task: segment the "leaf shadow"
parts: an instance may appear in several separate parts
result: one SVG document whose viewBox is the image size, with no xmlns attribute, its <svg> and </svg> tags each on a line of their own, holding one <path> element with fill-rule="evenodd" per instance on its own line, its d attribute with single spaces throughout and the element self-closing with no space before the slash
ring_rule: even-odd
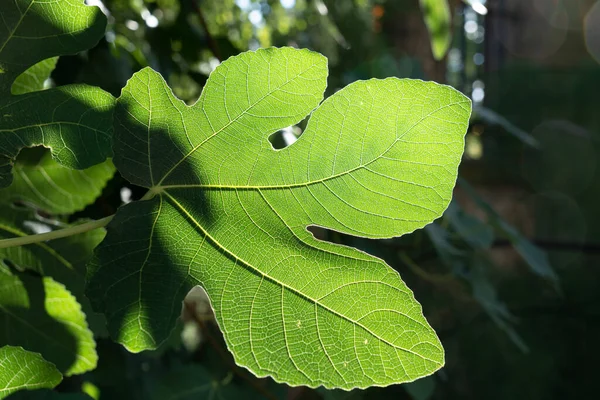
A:
<svg viewBox="0 0 600 400">
<path fill-rule="evenodd" d="M 179 256 L 190 251 L 188 245 L 196 242 L 184 236 L 187 229 L 170 229 L 169 234 L 161 230 L 161 225 L 167 226 L 167 222 L 157 223 L 158 219 L 173 211 L 177 206 L 167 193 L 172 194 L 184 189 L 172 188 L 149 199 L 137 201 L 121 206 L 108 226 L 106 238 L 96 249 L 94 258 L 88 265 L 86 293 L 95 311 L 105 313 L 111 337 L 132 352 L 158 348 L 169 336 L 176 326 L 176 320 L 181 317 L 183 299 L 198 282 L 190 274 L 191 257 L 185 265 Z M 182 208 L 199 210 L 203 218 L 202 223 L 210 224 L 216 218 L 204 192 L 196 190 L 193 196 L 178 201 Z M 196 178 L 198 168 L 185 160 L 177 168 L 177 175 Z M 157 128 L 152 135 L 168 137 L 168 130 Z M 132 325 L 137 327 L 135 333 L 126 327 Z M 175 250 L 176 257 L 171 256 Z"/>
<path fill-rule="evenodd" d="M 19 305 L 6 305 L 0 304 L 0 316 L 4 322 L 3 327 L 0 331 L 0 346 L 7 345 L 20 346 L 29 351 L 40 353 L 45 359 L 55 364 L 60 371 L 65 373 L 75 364 L 78 347 L 76 339 L 66 326 L 49 315 L 46 308 L 48 294 L 42 276 L 31 270 L 20 271 L 9 260 L 1 260 L 0 267 L 0 280 L 9 292 L 1 303 L 12 302 Z"/>
</svg>

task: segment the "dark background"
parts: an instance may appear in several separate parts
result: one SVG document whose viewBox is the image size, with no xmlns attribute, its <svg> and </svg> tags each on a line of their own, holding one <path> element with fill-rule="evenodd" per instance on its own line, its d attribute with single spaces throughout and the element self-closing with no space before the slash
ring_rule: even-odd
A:
<svg viewBox="0 0 600 400">
<path fill-rule="evenodd" d="M 51 79 L 58 85 L 81 82 L 99 86 L 116 96 L 134 72 L 148 64 L 162 74 L 181 100 L 195 102 L 211 70 L 223 60 L 242 51 L 270 46 L 308 47 L 329 57 L 330 72 L 327 95 L 358 79 L 393 77 L 426 79 L 450 84 L 474 99 L 474 110 L 454 201 L 446 215 L 426 229 L 398 239 L 377 241 L 346 237 L 334 232 L 315 231 L 323 239 L 354 246 L 385 259 L 411 287 L 446 348 L 446 366 L 433 376 L 408 385 L 348 392 L 290 388 L 265 379 L 259 380 L 234 365 L 210 316 L 201 310 L 204 301 L 200 295 L 187 298 L 182 321 L 169 342 L 157 351 L 133 355 L 106 339 L 99 339 L 100 368 L 86 375 L 65 380 L 58 389 L 67 391 L 83 389 L 101 399 L 281 398 L 286 399 L 348 398 L 443 399 L 567 399 L 596 398 L 600 352 L 600 206 L 600 176 L 597 157 L 600 147 L 600 0 L 497 0 L 449 1 L 451 20 L 438 19 L 430 36 L 419 0 L 154 0 L 93 0 L 86 3 L 100 5 L 109 17 L 108 32 L 96 48 L 78 56 L 61 57 Z M 95 204 L 75 216 L 96 218 L 112 214 L 130 191 L 134 199 L 144 193 L 116 176 Z M 451 46 L 443 59 L 434 59 L 430 39 L 442 40 L 451 36 Z M 284 136 L 274 137 L 274 146 L 285 145 Z M 302 123 L 292 131 L 297 135 L 302 132 Z M 427 2 L 441 8 L 442 0 Z"/>
</svg>

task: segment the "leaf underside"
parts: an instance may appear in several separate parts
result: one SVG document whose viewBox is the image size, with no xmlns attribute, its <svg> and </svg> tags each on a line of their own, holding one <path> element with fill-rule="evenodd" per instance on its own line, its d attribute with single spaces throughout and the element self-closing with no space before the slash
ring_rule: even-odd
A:
<svg viewBox="0 0 600 400">
<path fill-rule="evenodd" d="M 14 175 L 12 184 L 8 187 L 0 190 L 0 202 L 13 203 L 25 203 L 50 214 L 68 215 L 81 210 L 86 206 L 93 203 L 101 193 L 104 187 L 114 174 L 115 168 L 110 159 L 81 171 L 65 167 L 53 160 L 49 152 L 42 148 L 22 149 L 13 167 Z"/>
<path fill-rule="evenodd" d="M 424 318 L 419 304 L 396 272 L 381 260 L 354 249 L 316 240 L 306 228 L 314 224 L 357 236 L 376 238 L 399 236 L 417 230 L 441 215 L 450 200 L 471 108 L 469 100 L 450 87 L 421 81 L 392 79 L 355 82 L 320 104 L 326 84 L 327 62 L 322 55 L 305 50 L 271 48 L 244 53 L 221 64 L 211 75 L 197 104 L 189 107 L 175 97 L 159 74 L 147 68 L 135 74 L 124 88 L 115 112 L 115 165 L 129 182 L 149 188 L 155 197 L 123 206 L 107 228 L 108 233 L 88 268 L 88 294 L 95 308 L 106 314 L 111 335 L 133 352 L 157 347 L 171 332 L 185 294 L 196 284 L 206 288 L 218 322 L 236 362 L 256 374 L 294 385 L 348 389 L 408 382 L 437 371 L 444 363 L 444 351 L 435 333 Z M 278 130 L 299 122 L 314 109 L 305 132 L 296 143 L 282 150 L 273 150 L 267 137 Z"/>
</svg>

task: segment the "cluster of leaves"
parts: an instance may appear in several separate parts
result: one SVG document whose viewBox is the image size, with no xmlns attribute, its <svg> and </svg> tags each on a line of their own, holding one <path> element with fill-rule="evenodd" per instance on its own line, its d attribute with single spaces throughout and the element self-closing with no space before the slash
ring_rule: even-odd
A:
<svg viewBox="0 0 600 400">
<path fill-rule="evenodd" d="M 411 232 L 438 218 L 449 203 L 470 113 L 469 101 L 453 89 L 431 83 L 393 79 L 356 82 L 321 103 L 327 80 L 327 60 L 318 54 L 289 48 L 260 50 L 228 59 L 211 74 L 197 103 L 190 107 L 178 99 L 160 75 L 148 67 L 134 74 L 117 99 L 97 87 L 72 85 L 42 90 L 58 56 L 90 49 L 104 34 L 106 19 L 96 8 L 83 6 L 79 0 L 52 2 L 22 0 L 1 11 L 8 32 L 0 36 L 0 161 L 0 238 L 14 238 L 45 232 L 87 230 L 75 236 L 0 250 L 0 310 L 8 327 L 0 336 L 1 353 L 0 398 L 21 389 L 53 388 L 63 376 L 81 375 L 98 367 L 97 340 L 108 335 L 134 353 L 171 342 L 183 299 L 193 286 L 202 285 L 207 291 L 217 323 L 236 362 L 259 376 L 269 376 L 288 384 L 347 389 L 407 382 L 432 373 L 444 364 L 443 348 L 409 289 L 386 263 L 356 250 L 316 240 L 306 227 L 315 225 L 366 238 L 387 238 Z M 196 364 L 153 370 L 155 378 L 145 397 L 156 398 L 197 393 L 232 395 L 240 392 L 227 373 L 218 376 Z M 72 214 L 93 203 L 117 169 L 130 184 L 149 190 L 143 200 L 122 206 L 104 232 L 95 222 L 74 220 Z M 486 280 L 474 273 L 465 277 L 488 313 L 519 345 L 525 346 L 507 322 L 509 315 Z M 493 239 L 489 227 L 468 218 L 454 204 L 445 218 L 473 249 L 488 250 Z M 556 282 L 545 258 L 489 208 L 488 216 L 516 245 L 535 271 Z M 453 268 L 464 263 L 483 273 L 476 260 L 455 247 L 436 224 L 426 230 L 442 258 Z M 300 142 L 275 152 L 267 139 L 278 130 L 297 123 L 313 112 Z M 122 30 L 119 41 L 142 64 L 155 64 L 123 39 L 128 33 Z M 183 13 L 162 14 L 175 30 Z M 447 49 L 446 39 L 432 48 L 440 59 Z M 450 18 L 447 12 L 426 18 L 430 30 L 436 18 Z M 138 5 L 134 15 L 147 15 L 147 9 Z M 170 2 L 159 2 L 158 7 L 169 10 Z M 194 376 L 202 384 L 187 387 Z M 97 398 L 89 387 L 83 391 Z"/>
<path fill-rule="evenodd" d="M 316 240 L 305 227 L 315 224 L 349 234 L 375 238 L 397 236 L 419 229 L 441 215 L 450 200 L 470 112 L 470 101 L 454 89 L 427 82 L 392 79 L 356 82 L 322 102 L 327 76 L 327 60 L 317 53 L 289 48 L 260 50 L 228 59 L 212 73 L 198 102 L 190 107 L 177 99 L 159 74 L 146 68 L 133 75 L 117 100 L 99 88 L 75 84 L 41 91 L 56 61 L 53 57 L 91 48 L 103 34 L 106 20 L 99 10 L 74 0 L 51 2 L 21 0 L 1 10 L 6 31 L 0 39 L 0 111 L 2 118 L 0 142 L 2 201 L 1 236 L 12 239 L 45 232 L 47 238 L 82 232 L 76 235 L 2 249 L 0 309 L 7 327 L 2 331 L 2 397 L 21 389 L 53 388 L 63 376 L 82 374 L 97 367 L 95 336 L 103 335 L 103 315 L 111 337 L 133 352 L 157 348 L 172 332 L 184 297 L 195 284 L 204 286 L 227 345 L 238 363 L 259 376 L 269 376 L 289 384 L 347 389 L 412 381 L 443 366 L 443 348 L 409 289 L 385 262 L 355 250 Z M 144 199 L 121 207 L 115 216 L 102 221 L 66 223 L 68 216 L 94 201 L 115 170 L 108 158 L 112 156 L 119 173 L 132 184 L 149 189 Z M 271 134 L 300 121 L 314 111 L 300 142 L 276 152 L 267 140 Z M 105 241 L 103 229 L 96 229 L 112 218 Z"/>
</svg>

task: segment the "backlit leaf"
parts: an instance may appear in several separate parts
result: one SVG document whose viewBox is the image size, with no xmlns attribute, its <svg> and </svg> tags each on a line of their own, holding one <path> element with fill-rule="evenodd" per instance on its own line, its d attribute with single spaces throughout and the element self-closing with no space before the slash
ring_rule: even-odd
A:
<svg viewBox="0 0 600 400">
<path fill-rule="evenodd" d="M 111 335 L 133 352 L 154 348 L 167 338 L 180 312 L 182 298 L 197 283 L 205 288 L 228 346 L 237 363 L 260 375 L 295 385 L 349 388 L 408 382 L 434 372 L 444 364 L 444 351 L 435 333 L 424 318 L 419 304 L 396 272 L 379 259 L 354 249 L 316 240 L 306 227 L 317 225 L 358 236 L 377 238 L 398 236 L 419 229 L 440 216 L 450 201 L 471 109 L 470 100 L 452 88 L 428 82 L 394 79 L 358 81 L 334 94 L 319 106 L 326 85 L 327 63 L 323 56 L 304 50 L 270 48 L 244 53 L 221 64 L 211 75 L 198 102 L 191 107 L 176 99 L 160 75 L 148 68 L 136 73 L 124 88 L 115 112 L 115 165 L 127 180 L 150 190 L 145 200 L 123 206 L 107 228 L 107 236 L 89 267 L 88 295 L 96 308 L 106 313 Z M 301 138 L 289 147 L 275 151 L 267 139 L 273 132 L 299 122 L 316 107 Z"/>
<path fill-rule="evenodd" d="M 0 200 L 7 202 L 21 202 L 29 204 L 50 214 L 71 214 L 82 209 L 93 202 L 100 194 L 108 180 L 114 175 L 115 169 L 111 161 L 106 161 L 83 170 L 76 170 L 65 167 L 53 160 L 49 152 L 41 148 L 24 149 L 20 152 L 14 167 L 14 176 L 12 184 L 8 188 L 0 189 Z"/>
<path fill-rule="evenodd" d="M 4 346 L 0 348 L 0 399 L 3 399 L 13 393 L 22 390 L 30 390 L 42 388 L 53 388 L 61 382 L 62 376 L 55 366 L 51 363 L 43 359 L 40 354 L 27 351 L 20 347 L 8 346 Z"/>
<path fill-rule="evenodd" d="M 44 89 L 44 82 L 48 79 L 58 60 L 58 57 L 53 57 L 40 62 L 31 67 L 17 77 L 12 86 L 11 93 L 15 95 L 38 91 Z"/>
</svg>

